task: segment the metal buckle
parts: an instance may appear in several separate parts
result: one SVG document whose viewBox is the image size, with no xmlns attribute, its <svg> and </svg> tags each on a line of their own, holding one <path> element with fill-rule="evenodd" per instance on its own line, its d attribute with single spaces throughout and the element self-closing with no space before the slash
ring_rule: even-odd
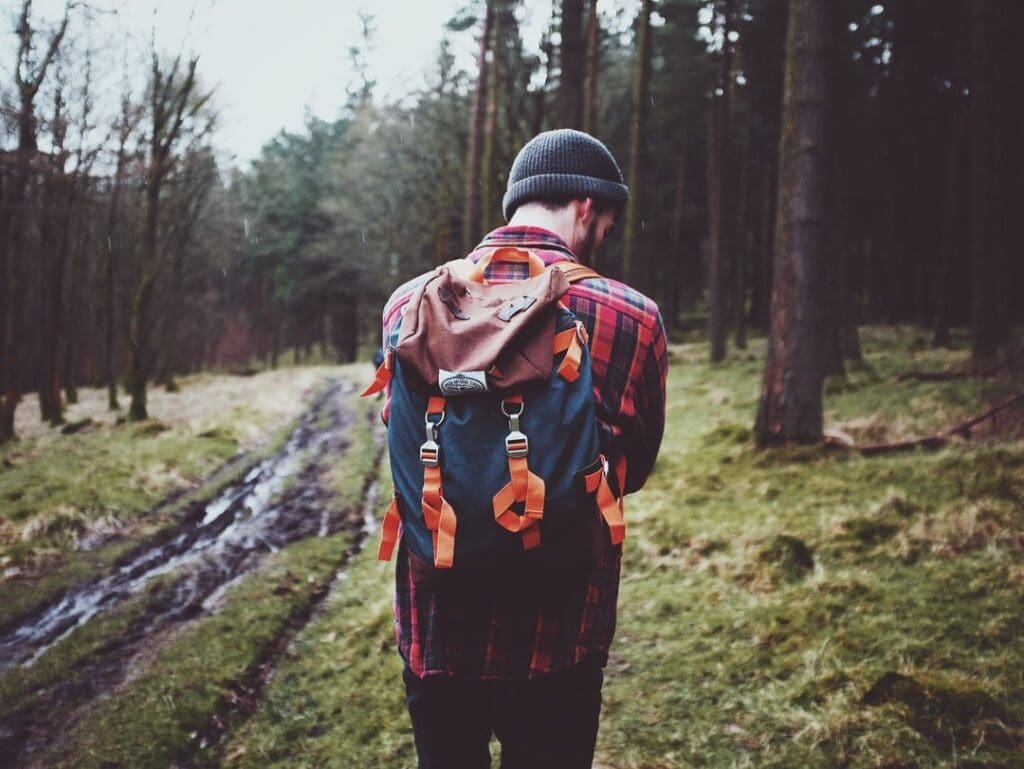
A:
<svg viewBox="0 0 1024 769">
<path fill-rule="evenodd" d="M 440 447 L 435 440 L 429 439 L 420 446 L 420 457 L 421 461 L 425 467 L 437 467 L 439 464 Z"/>
<path fill-rule="evenodd" d="M 529 445 L 527 436 L 515 428 L 505 439 L 507 456 L 511 458 L 519 458 L 526 457 L 529 452 Z M 509 419 L 515 419 L 518 423 L 518 415 Z"/>
</svg>

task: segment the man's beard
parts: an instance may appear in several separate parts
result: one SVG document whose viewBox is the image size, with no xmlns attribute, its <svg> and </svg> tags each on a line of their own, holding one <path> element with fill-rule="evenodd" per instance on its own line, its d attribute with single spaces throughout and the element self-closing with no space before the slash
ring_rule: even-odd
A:
<svg viewBox="0 0 1024 769">
<path fill-rule="evenodd" d="M 580 262 L 588 265 L 592 264 L 595 249 L 597 230 L 597 221 L 594 217 L 588 227 L 583 240 L 578 247 L 576 254 Z"/>
</svg>

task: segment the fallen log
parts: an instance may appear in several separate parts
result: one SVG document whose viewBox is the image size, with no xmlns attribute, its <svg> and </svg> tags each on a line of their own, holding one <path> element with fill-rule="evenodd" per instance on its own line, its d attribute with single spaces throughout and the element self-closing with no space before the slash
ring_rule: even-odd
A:
<svg viewBox="0 0 1024 769">
<path fill-rule="evenodd" d="M 865 456 L 906 451 L 918 448 L 935 449 L 946 445 L 952 437 L 960 436 L 969 438 L 974 427 L 991 419 L 994 424 L 996 416 L 1020 403 L 1024 403 L 1024 391 L 1011 397 L 984 412 L 943 431 L 929 436 L 888 443 L 872 444 L 862 446 L 852 445 L 842 440 L 833 440 L 828 445 L 854 450 Z"/>
</svg>

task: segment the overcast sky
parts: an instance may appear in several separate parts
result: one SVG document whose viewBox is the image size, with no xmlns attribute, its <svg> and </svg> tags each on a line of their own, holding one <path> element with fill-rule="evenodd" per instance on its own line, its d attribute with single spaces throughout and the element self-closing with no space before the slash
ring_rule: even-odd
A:
<svg viewBox="0 0 1024 769">
<path fill-rule="evenodd" d="M 90 26 L 102 55 L 108 57 L 107 71 L 116 72 L 126 68 L 137 77 L 137 90 L 145 80 L 150 32 L 155 29 L 157 45 L 171 55 L 182 49 L 200 54 L 199 71 L 205 87 L 215 87 L 215 103 L 220 115 L 216 144 L 224 160 L 244 164 L 256 157 L 261 147 L 281 129 L 301 130 L 307 111 L 328 119 L 336 116 L 355 77 L 347 51 L 360 38 L 360 11 L 374 15 L 376 30 L 369 65 L 380 98 L 395 99 L 418 89 L 433 70 L 446 21 L 471 0 L 87 0 L 94 12 Z M 526 46 L 535 50 L 551 15 L 551 0 L 525 0 L 522 32 Z M 22 0 L 0 0 L 4 27 L 0 41 L 0 74 L 6 84 L 16 51 L 13 23 Z M 460 65 L 469 70 L 475 66 L 474 33 L 469 31 L 452 36 Z M 65 0 L 34 0 L 34 14 L 41 20 L 58 19 Z M 603 13 L 637 4 L 637 0 L 602 0 Z M 109 98 L 117 95 L 120 84 L 109 79 L 101 86 Z M 78 9 L 72 30 L 86 27 L 82 9 Z"/>
<path fill-rule="evenodd" d="M 157 45 L 172 55 L 183 48 L 199 53 L 199 71 L 206 87 L 215 86 L 215 103 L 221 116 L 215 142 L 225 158 L 243 164 L 257 156 L 262 145 L 281 129 L 301 130 L 307 111 L 325 118 L 335 118 L 345 99 L 346 87 L 356 80 L 347 51 L 360 37 L 360 11 L 373 14 L 376 28 L 369 64 L 378 97 L 396 99 L 422 86 L 436 59 L 446 23 L 469 0 L 172 0 L 88 0 L 95 11 L 91 26 L 105 55 L 125 62 L 143 81 L 150 31 L 155 29 Z M 5 30 L 0 41 L 0 72 L 9 73 L 17 49 L 12 25 L 22 0 L 0 0 Z M 524 38 L 534 47 L 551 13 L 551 0 L 528 0 Z M 455 52 L 464 68 L 472 68 L 474 59 L 472 31 L 454 35 Z M 39 21 L 59 18 L 64 0 L 35 0 L 34 12 Z M 85 21 L 78 10 L 74 19 L 79 29 Z M 126 37 L 133 39 L 128 49 L 123 45 Z M 116 89 L 117 83 L 107 83 L 107 90 Z"/>
</svg>

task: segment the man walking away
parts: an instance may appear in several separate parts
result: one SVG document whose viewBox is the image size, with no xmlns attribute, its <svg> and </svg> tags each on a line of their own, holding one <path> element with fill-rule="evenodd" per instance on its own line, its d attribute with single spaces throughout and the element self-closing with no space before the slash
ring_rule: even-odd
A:
<svg viewBox="0 0 1024 769">
<path fill-rule="evenodd" d="M 398 544 L 395 611 L 399 651 L 405 663 L 404 680 L 420 769 L 484 769 L 490 766 L 489 742 L 493 734 L 500 741 L 502 769 L 590 769 L 597 735 L 603 675 L 615 627 L 622 546 L 608 527 L 580 579 L 554 580 L 504 590 L 456 589 L 429 575 L 442 573 L 410 550 L 410 519 Z M 605 473 L 619 497 L 641 488 L 652 469 L 663 436 L 667 361 L 664 327 L 655 303 L 624 284 L 575 265 L 591 265 L 596 251 L 611 234 L 629 195 L 618 165 L 604 144 L 586 133 L 565 129 L 538 134 L 521 149 L 511 168 L 502 208 L 508 224 L 489 233 L 467 259 L 484 265 L 483 286 L 522 280 L 534 265 L 493 256 L 507 248 L 527 252 L 567 275 L 569 288 L 560 299 L 583 326 L 593 380 L 593 407 Z M 396 290 L 383 311 L 385 346 L 403 317 L 402 310 L 430 276 L 419 277 Z M 439 464 L 445 488 L 456 482 L 443 455 Z M 459 542 L 467 524 L 454 530 L 455 573 L 459 565 Z M 462 310 L 451 301 L 449 322 L 458 323 Z M 614 519 L 614 497 L 607 493 L 603 513 L 613 502 L 609 523 Z M 434 522 L 434 549 L 445 527 Z M 414 517 L 420 515 L 418 498 L 408 507 Z M 597 476 L 587 490 L 606 488 Z M 531 446 L 530 458 L 542 454 L 544 446 Z M 450 429 L 434 420 L 434 434 Z M 546 520 L 536 528 L 547 538 Z M 429 507 L 424 483 L 424 516 Z"/>
</svg>

